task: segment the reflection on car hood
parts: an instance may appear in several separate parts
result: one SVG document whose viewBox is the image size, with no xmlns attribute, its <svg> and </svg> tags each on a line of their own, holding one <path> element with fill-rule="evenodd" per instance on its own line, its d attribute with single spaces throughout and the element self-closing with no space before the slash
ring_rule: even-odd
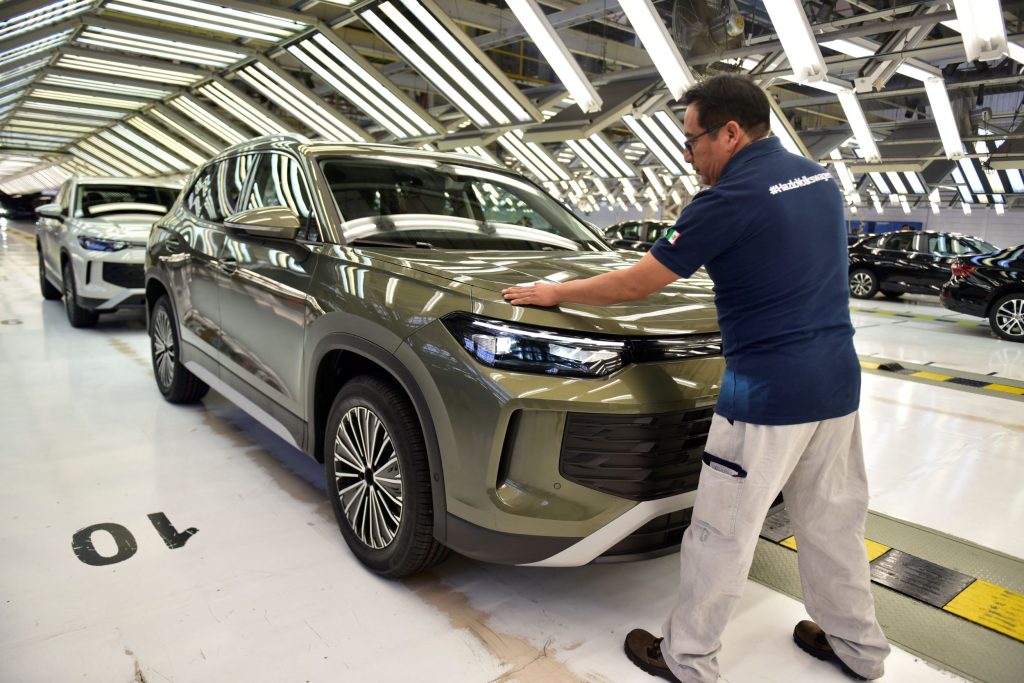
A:
<svg viewBox="0 0 1024 683">
<path fill-rule="evenodd" d="M 642 258 L 642 254 L 627 252 L 517 252 L 502 254 L 472 254 L 431 250 L 409 258 L 404 250 L 396 259 L 393 251 L 387 258 L 410 268 L 464 283 L 472 287 L 476 298 L 489 302 L 503 302 L 501 291 L 505 287 L 530 284 L 540 281 L 561 282 L 585 278 L 630 266 Z M 588 318 L 602 318 L 617 323 L 614 327 L 635 327 L 624 323 L 634 323 L 646 333 L 657 332 L 668 334 L 697 329 L 718 330 L 711 281 L 701 270 L 691 278 L 674 282 L 643 300 L 607 306 L 590 306 L 579 304 L 563 304 L 559 308 L 562 313 Z M 704 323 L 695 327 L 697 320 Z"/>
<path fill-rule="evenodd" d="M 106 218 L 75 219 L 74 224 L 77 233 L 105 239 L 118 240 L 144 244 L 147 240 L 151 227 L 161 217 L 150 214 L 135 214 Z"/>
</svg>

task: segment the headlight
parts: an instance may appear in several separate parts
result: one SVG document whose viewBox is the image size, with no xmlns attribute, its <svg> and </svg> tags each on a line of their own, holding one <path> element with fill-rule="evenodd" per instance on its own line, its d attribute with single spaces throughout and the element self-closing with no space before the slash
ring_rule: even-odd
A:
<svg viewBox="0 0 1024 683">
<path fill-rule="evenodd" d="M 79 236 L 78 240 L 81 246 L 85 249 L 90 250 L 111 252 L 125 249 L 131 246 L 129 242 L 117 240 L 112 240 L 95 237 L 85 236 Z"/>
<path fill-rule="evenodd" d="M 476 360 L 490 367 L 562 376 L 595 377 L 608 375 L 623 367 L 626 362 L 626 342 L 619 340 L 609 340 L 569 335 L 558 331 L 514 325 L 503 321 L 479 317 L 463 313 L 453 313 L 442 318 L 442 322 Z"/>
<path fill-rule="evenodd" d="M 665 338 L 620 338 L 576 335 L 556 330 L 525 326 L 463 313 L 453 313 L 442 317 L 442 322 L 476 360 L 490 367 L 562 376 L 599 377 L 610 375 L 630 363 L 668 361 L 721 355 L 721 333 L 695 334 Z"/>
</svg>

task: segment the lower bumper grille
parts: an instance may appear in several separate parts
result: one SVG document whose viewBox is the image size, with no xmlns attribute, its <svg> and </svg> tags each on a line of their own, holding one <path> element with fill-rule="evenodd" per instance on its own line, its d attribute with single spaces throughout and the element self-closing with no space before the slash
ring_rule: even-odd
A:
<svg viewBox="0 0 1024 683">
<path fill-rule="evenodd" d="M 610 548 L 598 558 L 596 562 L 614 562 L 631 560 L 668 554 L 679 549 L 684 532 L 691 522 L 692 507 L 655 518 Z"/>
<path fill-rule="evenodd" d="M 111 284 L 127 288 L 143 288 L 145 281 L 144 265 L 139 264 L 104 263 L 102 273 L 103 280 Z"/>
<path fill-rule="evenodd" d="M 617 496 L 639 501 L 656 499 L 696 489 L 701 467 L 701 458 L 714 412 L 712 407 L 679 412 L 643 415 L 620 415 L 573 413 L 567 415 L 560 457 L 560 472 L 567 480 Z"/>
</svg>

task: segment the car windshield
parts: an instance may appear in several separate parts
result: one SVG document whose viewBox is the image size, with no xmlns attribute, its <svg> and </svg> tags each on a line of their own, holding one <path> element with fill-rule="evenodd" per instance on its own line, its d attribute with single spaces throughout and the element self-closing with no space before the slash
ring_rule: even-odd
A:
<svg viewBox="0 0 1024 683">
<path fill-rule="evenodd" d="M 74 215 L 81 217 L 91 217 L 117 213 L 166 213 L 176 198 L 179 190 L 172 188 L 141 185 L 115 184 L 79 185 Z"/>
<path fill-rule="evenodd" d="M 320 165 L 343 220 L 342 232 L 347 243 L 387 246 L 473 250 L 608 251 L 607 247 L 574 215 L 551 197 L 524 179 L 502 171 L 430 159 L 326 157 L 320 159 Z"/>
</svg>

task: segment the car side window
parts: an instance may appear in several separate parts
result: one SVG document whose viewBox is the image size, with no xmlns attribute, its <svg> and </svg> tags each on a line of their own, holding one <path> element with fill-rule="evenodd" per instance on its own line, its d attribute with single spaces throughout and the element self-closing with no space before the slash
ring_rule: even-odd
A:
<svg viewBox="0 0 1024 683">
<path fill-rule="evenodd" d="M 239 199 L 252 168 L 255 164 L 258 155 L 244 154 L 224 160 L 219 166 L 221 177 L 219 182 L 224 189 L 225 210 L 230 213 L 234 213 L 240 210 Z"/>
<path fill-rule="evenodd" d="M 60 189 L 54 201 L 66 210 L 69 206 L 70 183 L 64 183 Z"/>
<path fill-rule="evenodd" d="M 884 236 L 877 236 L 866 240 L 861 245 L 868 248 L 878 248 L 881 246 Z"/>
<path fill-rule="evenodd" d="M 891 233 L 884 246 L 885 249 L 908 251 L 912 250 L 913 241 L 917 233 L 909 232 L 899 232 L 897 233 Z"/>
<path fill-rule="evenodd" d="M 972 255 L 991 252 L 996 250 L 993 246 L 981 241 L 965 238 L 954 238 L 953 240 L 955 253 L 961 255 Z"/>
<path fill-rule="evenodd" d="M 184 205 L 190 212 L 202 219 L 215 222 L 221 221 L 233 212 L 224 194 L 223 175 L 224 162 L 218 162 L 209 165 L 202 170 L 185 196 Z"/>
<path fill-rule="evenodd" d="M 634 240 L 639 240 L 640 234 L 640 223 L 627 223 L 622 226 L 620 233 L 621 239 Z"/>
<path fill-rule="evenodd" d="M 264 207 L 282 206 L 291 209 L 298 217 L 302 225 L 297 236 L 298 239 L 308 241 L 322 241 L 316 218 L 311 207 L 310 197 L 304 177 L 297 161 L 290 156 L 276 153 L 265 153 L 260 156 L 253 172 L 253 180 L 245 199 L 244 206 L 239 206 L 240 211 Z"/>
<path fill-rule="evenodd" d="M 948 256 L 953 254 L 953 249 L 948 236 L 944 234 L 933 234 L 925 236 L 927 239 L 925 251 L 931 254 L 941 256 Z"/>
</svg>

